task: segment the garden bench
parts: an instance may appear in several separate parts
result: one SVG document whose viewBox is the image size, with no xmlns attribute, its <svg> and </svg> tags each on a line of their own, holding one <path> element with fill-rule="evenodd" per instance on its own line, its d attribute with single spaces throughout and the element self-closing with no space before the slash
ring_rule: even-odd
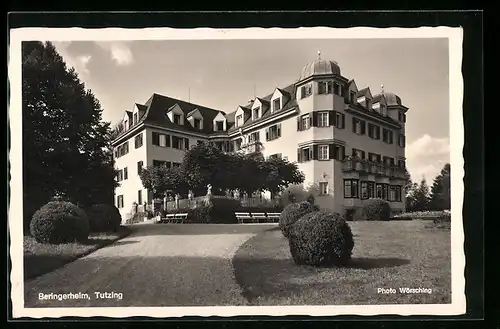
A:
<svg viewBox="0 0 500 329">
<path fill-rule="evenodd" d="M 176 213 L 178 214 L 174 214 L 175 223 L 183 223 L 186 218 L 187 218 L 188 214 L 186 213 Z"/>
<path fill-rule="evenodd" d="M 273 222 L 278 221 L 279 221 L 280 215 L 280 213 L 267 213 L 267 218 Z"/>
<path fill-rule="evenodd" d="M 267 218 L 265 213 L 251 213 L 252 220 L 257 223 L 261 221 L 259 220 L 267 221 Z"/>
<path fill-rule="evenodd" d="M 161 222 L 171 223 L 174 219 L 175 218 L 175 214 L 166 214 L 166 217 L 164 218 L 162 218 Z"/>
<path fill-rule="evenodd" d="M 238 223 L 244 223 L 245 220 L 251 220 L 252 218 L 252 216 L 247 212 L 235 212 L 236 217 L 238 221 Z"/>
</svg>

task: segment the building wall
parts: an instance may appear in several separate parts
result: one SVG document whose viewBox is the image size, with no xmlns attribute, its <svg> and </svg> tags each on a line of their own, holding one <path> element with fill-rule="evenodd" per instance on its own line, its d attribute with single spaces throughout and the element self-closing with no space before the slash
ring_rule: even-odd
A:
<svg viewBox="0 0 500 329">
<path fill-rule="evenodd" d="M 145 130 L 143 130 L 139 133 L 143 134 L 143 145 L 136 149 L 134 143 L 134 138 L 139 134 L 134 134 L 128 139 L 129 147 L 129 153 L 115 159 L 115 169 L 121 169 L 128 168 L 128 178 L 120 182 L 120 186 L 115 189 L 115 205 L 117 205 L 117 198 L 119 195 L 123 195 L 123 207 L 119 209 L 123 222 L 130 216 L 132 209 L 133 202 L 137 202 L 139 190 L 143 189 L 142 183 L 137 172 L 137 161 L 145 161 L 147 149 L 146 146 Z"/>
</svg>

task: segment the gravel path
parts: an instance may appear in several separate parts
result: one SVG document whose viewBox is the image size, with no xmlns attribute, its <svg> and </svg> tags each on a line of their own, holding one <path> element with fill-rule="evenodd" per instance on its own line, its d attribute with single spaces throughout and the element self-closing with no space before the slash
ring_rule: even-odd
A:
<svg viewBox="0 0 500 329">
<path fill-rule="evenodd" d="M 173 306 L 243 305 L 247 302 L 241 295 L 241 291 L 234 278 L 231 260 L 238 247 L 254 235 L 275 226 L 265 225 L 149 224 L 132 226 L 132 234 L 110 246 L 99 250 L 64 267 L 25 283 L 25 307 L 74 307 Z M 63 300 L 55 299 L 57 294 L 71 294 L 81 297 L 76 299 L 69 295 Z M 41 299 L 41 294 L 52 299 Z"/>
</svg>

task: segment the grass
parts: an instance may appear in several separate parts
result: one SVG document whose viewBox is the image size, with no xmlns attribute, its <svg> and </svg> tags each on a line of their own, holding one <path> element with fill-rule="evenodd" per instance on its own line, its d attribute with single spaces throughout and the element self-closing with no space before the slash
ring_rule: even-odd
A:
<svg viewBox="0 0 500 329">
<path fill-rule="evenodd" d="M 287 240 L 278 229 L 269 230 L 254 237 L 241 246 L 233 259 L 235 277 L 250 305 L 321 305 L 418 304 L 451 303 L 451 259 L 450 230 L 430 230 L 425 227 L 426 221 L 416 221 L 364 222 L 349 222 L 354 236 L 355 243 L 351 263 L 344 268 L 319 268 L 295 265 L 291 257 Z M 403 294 L 398 288 L 431 288 L 433 293 Z M 396 293 L 385 294 L 378 291 L 379 288 L 394 289 Z"/>
<path fill-rule="evenodd" d="M 24 261 L 24 279 L 30 279 L 49 272 L 61 267 L 98 249 L 108 245 L 128 235 L 130 231 L 128 228 L 121 226 L 117 232 L 96 233 L 92 233 L 89 237 L 88 241 L 84 243 L 80 243 L 52 244 L 44 244 L 37 242 L 32 236 L 25 236 L 23 241 Z"/>
</svg>

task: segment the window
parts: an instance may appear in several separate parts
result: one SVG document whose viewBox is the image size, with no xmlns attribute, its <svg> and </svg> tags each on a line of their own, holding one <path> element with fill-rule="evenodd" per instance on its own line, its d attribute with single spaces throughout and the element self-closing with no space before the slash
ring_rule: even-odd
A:
<svg viewBox="0 0 500 329">
<path fill-rule="evenodd" d="M 118 183 L 119 182 L 123 180 L 123 170 L 121 169 L 119 171 L 118 169 L 116 180 L 117 178 Z"/>
<path fill-rule="evenodd" d="M 369 123 L 368 126 L 368 136 L 373 139 L 380 139 L 380 127 L 374 124 Z"/>
<path fill-rule="evenodd" d="M 349 96 L 351 97 L 349 99 L 351 104 L 355 104 L 356 102 L 356 92 L 352 91 L 351 91 Z"/>
<path fill-rule="evenodd" d="M 167 161 L 155 160 L 153 160 L 153 166 L 156 167 L 163 166 L 167 165 Z"/>
<path fill-rule="evenodd" d="M 197 129 L 201 129 L 201 121 L 200 119 L 196 119 L 196 117 L 193 121 L 193 126 Z"/>
<path fill-rule="evenodd" d="M 138 163 L 137 161 L 137 173 L 139 176 L 142 172 L 143 166 L 143 161 L 139 161 Z"/>
<path fill-rule="evenodd" d="M 381 161 L 381 155 L 373 153 L 369 153 L 369 161 L 374 162 L 380 163 Z"/>
<path fill-rule="evenodd" d="M 333 153 L 332 155 L 333 159 L 340 160 L 340 161 L 344 160 L 345 152 L 345 146 L 335 145 L 337 144 L 332 144 L 331 146 L 333 149 Z"/>
<path fill-rule="evenodd" d="M 367 182 L 367 188 L 368 198 L 375 198 L 375 183 L 373 182 Z"/>
<path fill-rule="evenodd" d="M 405 113 L 404 113 L 401 111 L 399 111 L 398 114 L 398 121 L 401 122 L 406 122 L 406 117 Z"/>
<path fill-rule="evenodd" d="M 175 124 L 179 124 L 180 126 L 181 122 L 181 115 L 177 114 L 174 114 L 173 116 L 173 120 Z"/>
<path fill-rule="evenodd" d="M 280 137 L 281 137 L 281 123 L 277 124 L 276 124 L 266 129 L 266 140 L 269 141 L 274 140 Z"/>
<path fill-rule="evenodd" d="M 318 94 L 331 94 L 332 92 L 333 82 L 331 81 L 321 81 L 319 82 L 318 83 Z"/>
<path fill-rule="evenodd" d="M 239 127 L 243 125 L 243 115 L 238 115 L 236 118 L 236 127 Z"/>
<path fill-rule="evenodd" d="M 173 148 L 181 150 L 190 148 L 189 147 L 189 139 L 176 136 L 172 136 L 172 146 Z"/>
<path fill-rule="evenodd" d="M 260 109 L 260 107 L 255 107 L 257 108 L 254 108 L 252 113 L 253 113 L 252 121 L 253 120 L 255 120 L 259 119 Z"/>
<path fill-rule="evenodd" d="M 365 133 L 365 124 L 366 122 L 357 118 L 353 117 L 352 122 L 353 128 L 353 132 L 360 135 L 364 135 Z"/>
<path fill-rule="evenodd" d="M 278 111 L 281 107 L 281 99 L 279 98 L 273 100 L 273 111 Z"/>
<path fill-rule="evenodd" d="M 268 157 L 271 159 L 282 159 L 282 154 L 280 153 L 275 153 L 277 154 L 273 154 Z"/>
<path fill-rule="evenodd" d="M 336 83 L 334 85 L 334 93 L 338 95 L 341 95 L 341 88 L 340 84 Z"/>
<path fill-rule="evenodd" d="M 128 169 L 126 166 L 123 170 L 123 178 L 124 180 L 128 179 Z"/>
<path fill-rule="evenodd" d="M 158 146 L 159 146 L 159 138 L 160 134 L 156 132 L 152 132 L 152 144 Z"/>
<path fill-rule="evenodd" d="M 242 140 L 240 137 L 239 139 L 237 139 L 234 141 L 235 145 L 235 147 L 233 147 L 237 150 L 241 150 Z"/>
<path fill-rule="evenodd" d="M 368 182 L 366 181 L 362 181 L 361 184 L 361 199 L 368 199 Z"/>
<path fill-rule="evenodd" d="M 399 147 L 405 147 L 405 136 L 401 134 L 400 133 L 398 143 Z"/>
<path fill-rule="evenodd" d="M 136 149 L 141 147 L 143 144 L 143 134 L 141 133 L 136 136 L 135 136 L 134 140 L 135 146 Z"/>
<path fill-rule="evenodd" d="M 117 208 L 123 208 L 124 206 L 124 200 L 123 195 L 118 195 L 117 198 Z"/>
<path fill-rule="evenodd" d="M 164 147 L 168 146 L 167 145 L 167 136 L 163 134 L 160 134 L 159 139 L 159 146 Z"/>
<path fill-rule="evenodd" d="M 143 202 L 142 199 L 142 190 L 138 190 L 138 195 L 137 202 L 140 206 Z"/>
<path fill-rule="evenodd" d="M 328 195 L 328 182 L 319 182 L 319 194 L 322 195 Z"/>
<path fill-rule="evenodd" d="M 365 105 L 367 109 L 372 109 L 372 107 L 371 100 L 367 98 L 365 98 Z"/>
<path fill-rule="evenodd" d="M 328 127 L 329 125 L 329 113 L 327 112 L 319 112 L 318 114 L 317 112 L 318 125 L 316 126 L 321 127 Z"/>
<path fill-rule="evenodd" d="M 405 165 L 405 161 L 403 160 L 398 160 L 398 166 L 399 168 L 403 168 L 407 167 Z"/>
<path fill-rule="evenodd" d="M 318 156 L 318 160 L 329 160 L 329 145 L 319 145 L 318 149 L 319 151 Z"/>
<path fill-rule="evenodd" d="M 302 122 L 302 130 L 306 130 L 310 128 L 310 117 L 309 115 L 305 115 L 301 118 Z"/>
<path fill-rule="evenodd" d="M 224 131 L 224 121 L 216 121 L 216 131 Z"/>
<path fill-rule="evenodd" d="M 389 144 L 393 144 L 393 131 L 387 129 L 383 129 L 383 140 L 384 142 Z"/>
<path fill-rule="evenodd" d="M 359 159 L 363 159 L 364 161 L 365 157 L 365 151 L 353 148 L 352 151 L 352 155 L 353 157 Z"/>
<path fill-rule="evenodd" d="M 334 124 L 336 128 L 343 129 L 345 128 L 345 114 L 337 112 L 335 112 L 335 120 Z"/>
<path fill-rule="evenodd" d="M 258 131 L 255 132 L 250 134 L 249 137 L 249 143 L 251 143 L 256 142 L 260 140 L 260 132 Z"/>
<path fill-rule="evenodd" d="M 344 198 L 359 198 L 359 190 L 358 186 L 359 180 L 355 179 L 344 179 Z"/>
<path fill-rule="evenodd" d="M 298 162 L 303 162 L 310 161 L 312 158 L 312 148 L 308 147 L 304 147 L 306 148 L 298 149 Z"/>
<path fill-rule="evenodd" d="M 378 198 L 382 199 L 382 184 L 376 184 L 376 198 Z"/>
<path fill-rule="evenodd" d="M 310 84 L 308 84 L 301 87 L 301 99 L 305 98 L 311 95 L 312 93 L 312 85 Z"/>
<path fill-rule="evenodd" d="M 136 113 L 134 113 L 133 118 L 133 124 L 136 124 L 138 120 L 138 114 Z"/>
</svg>

